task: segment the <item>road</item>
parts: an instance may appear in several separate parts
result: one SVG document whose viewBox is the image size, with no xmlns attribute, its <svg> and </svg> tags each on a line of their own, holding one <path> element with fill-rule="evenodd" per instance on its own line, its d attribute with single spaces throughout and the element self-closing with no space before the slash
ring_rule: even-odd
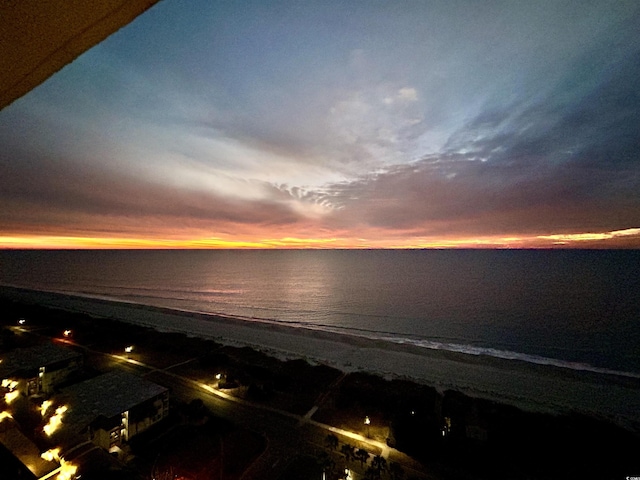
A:
<svg viewBox="0 0 640 480">
<path fill-rule="evenodd" d="M 359 434 L 315 421 L 312 417 L 317 407 L 312 408 L 306 415 L 299 415 L 272 407 L 238 398 L 199 382 L 176 374 L 170 371 L 175 367 L 198 359 L 190 359 L 162 369 L 153 366 L 125 356 L 110 354 L 94 350 L 69 339 L 54 338 L 54 341 L 68 344 L 81 349 L 93 356 L 98 356 L 108 360 L 111 367 L 124 369 L 144 377 L 170 389 L 172 398 L 188 402 L 198 397 L 216 415 L 246 429 L 262 435 L 267 441 L 266 449 L 243 474 L 242 480 L 278 480 L 286 469 L 288 462 L 300 454 L 316 455 L 321 451 L 327 451 L 334 460 L 339 469 L 346 465 L 346 461 L 342 455 L 325 448 L 325 439 L 329 433 L 336 435 L 342 443 L 358 444 L 373 454 L 381 454 L 387 461 L 399 463 L 407 474 L 417 478 L 434 479 L 435 477 L 425 474 L 420 464 L 405 454 L 380 442 Z M 351 478 L 355 480 L 362 478 L 363 469 L 358 462 L 350 462 L 349 467 L 355 471 Z M 342 378 L 338 378 L 318 400 L 318 404 L 324 401 L 330 394 L 330 390 L 338 385 Z"/>
</svg>

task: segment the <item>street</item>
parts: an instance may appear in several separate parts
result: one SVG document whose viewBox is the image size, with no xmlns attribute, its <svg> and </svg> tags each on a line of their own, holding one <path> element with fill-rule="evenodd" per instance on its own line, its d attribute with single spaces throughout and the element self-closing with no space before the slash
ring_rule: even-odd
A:
<svg viewBox="0 0 640 480">
<path fill-rule="evenodd" d="M 119 368 L 131 372 L 170 389 L 170 398 L 187 403 L 194 399 L 200 399 L 207 408 L 217 416 L 264 437 L 268 443 L 266 449 L 247 469 L 241 478 L 245 480 L 278 480 L 292 459 L 301 454 L 316 456 L 325 450 L 334 461 L 338 470 L 348 466 L 354 480 L 361 478 L 366 467 L 357 462 L 349 462 L 339 453 L 327 448 L 324 441 L 329 433 L 337 436 L 340 442 L 359 446 L 374 455 L 381 455 L 389 463 L 394 462 L 400 464 L 405 472 L 413 477 L 429 479 L 435 478 L 424 474 L 420 464 L 405 454 L 378 441 L 366 437 L 360 434 L 315 421 L 312 417 L 317 407 L 313 407 L 306 415 L 299 415 L 275 408 L 235 397 L 213 387 L 176 374 L 170 371 L 175 367 L 198 359 L 189 359 L 162 369 L 125 356 L 96 351 L 67 338 L 54 338 L 56 342 L 67 344 L 81 349 L 102 368 Z M 339 382 L 337 380 L 318 400 L 323 402 Z"/>
</svg>

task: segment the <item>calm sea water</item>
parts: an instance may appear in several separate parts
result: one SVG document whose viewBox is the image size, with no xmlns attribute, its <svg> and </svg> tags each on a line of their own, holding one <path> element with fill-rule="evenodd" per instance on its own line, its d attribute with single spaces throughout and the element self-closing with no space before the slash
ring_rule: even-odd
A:
<svg viewBox="0 0 640 480">
<path fill-rule="evenodd" d="M 0 284 L 103 297 L 151 305 L 241 317 L 247 319 L 265 319 L 305 327 L 382 339 L 394 342 L 564 366 L 570 368 L 640 374 L 640 251 L 521 250 L 335 251 L 0 251 Z"/>
</svg>

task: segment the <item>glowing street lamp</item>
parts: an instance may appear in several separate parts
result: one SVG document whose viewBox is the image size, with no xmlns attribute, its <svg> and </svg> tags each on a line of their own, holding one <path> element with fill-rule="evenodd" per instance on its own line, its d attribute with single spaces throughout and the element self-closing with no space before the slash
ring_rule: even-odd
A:
<svg viewBox="0 0 640 480">
<path fill-rule="evenodd" d="M 369 417 L 367 416 L 365 416 L 364 423 L 367 427 L 367 435 L 369 438 L 370 434 L 370 424 L 371 422 Z"/>
<path fill-rule="evenodd" d="M 46 415 L 47 411 L 52 405 L 53 402 L 50 400 L 44 400 L 40 408 L 41 414 L 44 417 Z"/>
<path fill-rule="evenodd" d="M 24 325 L 26 323 L 26 319 L 22 318 L 21 317 L 18 321 L 19 326 L 20 325 Z"/>
<path fill-rule="evenodd" d="M 41 454 L 41 458 L 42 458 L 47 461 L 54 462 L 52 461 L 60 462 L 61 457 L 60 456 L 60 448 L 56 448 L 54 449 L 50 449 L 46 451 Z"/>
<path fill-rule="evenodd" d="M 10 379 L 3 379 L 0 385 L 4 388 L 8 389 L 8 390 L 12 391 L 18 386 L 18 382 L 14 380 Z"/>
<path fill-rule="evenodd" d="M 66 330 L 64 330 L 63 335 L 68 338 L 69 337 L 72 335 L 72 331 L 68 329 Z"/>
<path fill-rule="evenodd" d="M 19 395 L 19 391 L 18 390 L 14 390 L 5 394 L 5 402 L 8 404 L 12 403 L 15 399 L 17 399 Z"/>
<path fill-rule="evenodd" d="M 49 422 L 42 428 L 47 436 L 51 436 L 62 424 L 62 416 L 67 412 L 67 406 L 64 405 L 57 408 L 54 415 L 50 417 Z"/>
<path fill-rule="evenodd" d="M 60 460 L 61 467 L 60 465 L 60 470 L 58 475 L 57 480 L 69 480 L 74 479 L 77 472 L 78 468 L 77 466 L 68 462 L 62 457 Z"/>
<path fill-rule="evenodd" d="M 134 347 L 131 345 L 129 345 L 125 347 L 125 352 L 127 353 L 131 353 L 133 351 Z"/>
<path fill-rule="evenodd" d="M 18 382 L 14 380 L 10 379 L 3 379 L 1 383 L 2 387 L 9 391 L 4 394 L 5 403 L 9 404 L 19 397 L 19 390 L 15 389 L 18 385 Z"/>
</svg>

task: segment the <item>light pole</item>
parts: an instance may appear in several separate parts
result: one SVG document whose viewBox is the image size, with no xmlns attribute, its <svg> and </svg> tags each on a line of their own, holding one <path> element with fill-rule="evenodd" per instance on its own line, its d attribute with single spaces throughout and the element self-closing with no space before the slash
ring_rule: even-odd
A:
<svg viewBox="0 0 640 480">
<path fill-rule="evenodd" d="M 370 424 L 371 422 L 369 417 L 367 416 L 365 416 L 364 423 L 367 427 L 367 437 L 370 437 Z"/>
</svg>

